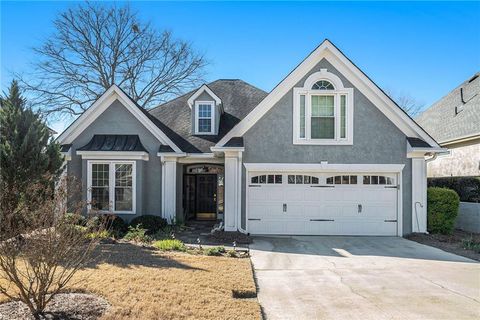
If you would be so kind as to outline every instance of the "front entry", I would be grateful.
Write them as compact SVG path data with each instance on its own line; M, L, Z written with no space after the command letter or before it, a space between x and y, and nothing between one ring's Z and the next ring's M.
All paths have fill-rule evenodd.
M185 220L189 220L193 219L200 220L221 220L223 215L223 205L224 179L223 166L210 164L199 164L185 167L183 185L183 200L184 216Z
M203 174L196 176L196 216L197 220L215 220L217 213L217 174Z

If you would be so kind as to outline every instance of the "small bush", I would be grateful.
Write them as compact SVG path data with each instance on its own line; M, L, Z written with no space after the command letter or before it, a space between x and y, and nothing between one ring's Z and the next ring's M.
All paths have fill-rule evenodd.
M224 247L213 247L205 249L205 254L209 256L222 256L226 251Z
M427 227L429 232L432 233L451 234L454 228L454 224L458 213L459 203L459 196L455 191L445 188L432 187L427 189Z
M237 257L237 251L233 250L229 250L226 252L227 256L232 257Z
M111 233L107 230L102 230L98 232L91 232L86 234L86 238L89 239L106 239L111 237Z
M473 237L469 237L471 238L464 239L462 240L463 248L467 250L471 250L477 253L480 253L480 242L474 240Z
M167 226L167 221L164 219L158 216L148 215L144 215L135 218L131 221L130 226L135 226L139 224L140 224L147 230L147 234L151 235L156 233L162 229Z
M128 224L121 218L117 216L113 215L107 215L109 216L105 216L106 222L106 229L109 230L114 237L119 238L123 237L128 230Z
M186 247L182 241L175 239L164 239L166 240L161 240L153 242L153 246L158 249L166 251L180 251L185 252L187 248Z
M133 241L143 243L147 243L151 241L151 238L146 234L147 230L147 229L142 228L142 224L139 224L134 227L135 226L130 226L128 227L128 231L125 235L123 239L127 240L128 241Z
M84 225L86 220L84 216L80 214L68 213L67 213L62 217L67 221L65 222L70 223L74 225Z
M428 178L428 187L438 187L451 189L455 191L460 197L460 201L471 202L480 202L480 177L436 177L434 178Z

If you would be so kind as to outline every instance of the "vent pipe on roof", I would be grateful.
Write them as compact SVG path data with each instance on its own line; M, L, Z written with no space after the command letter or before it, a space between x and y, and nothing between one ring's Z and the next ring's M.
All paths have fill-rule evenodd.
M463 104L467 103L464 101L464 99L463 88L460 88L460 93L462 105Z

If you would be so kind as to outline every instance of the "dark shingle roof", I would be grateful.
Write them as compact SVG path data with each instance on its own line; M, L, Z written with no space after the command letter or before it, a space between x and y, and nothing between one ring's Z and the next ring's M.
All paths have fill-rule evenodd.
M450 141L465 137L472 136L480 133L480 71L459 86L433 105L419 116L416 120L435 140L441 143Z
M414 148L430 148L433 146L431 146L426 142L423 140L419 138L411 137L407 137L407 140L411 147Z
M84 151L142 151L147 152L140 140L138 135L94 135L92 139L84 146L77 150Z
M244 145L243 137L234 137L232 138L224 144L224 147L243 147Z
M231 80L221 79L207 84L210 89L221 99L224 111L220 120L219 135L192 135L191 130L191 110L187 102L190 96L195 93L198 89L192 91L157 107L150 110L150 116L156 119L156 123L182 151L192 153L211 152L210 149L214 145L267 96L267 93L241 80L235 79Z
M173 153L175 152L170 146L166 145L160 145L158 152L161 153L171 153L169 152Z

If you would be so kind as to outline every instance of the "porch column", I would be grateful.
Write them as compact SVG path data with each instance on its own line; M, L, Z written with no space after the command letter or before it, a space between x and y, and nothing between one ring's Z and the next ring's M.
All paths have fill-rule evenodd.
M412 158L412 232L416 232L423 233L427 232L427 183L426 166L426 162L423 156L421 157L416 157Z
M176 215L176 179L177 157L161 157L162 167L162 188L161 192L162 204L162 217L166 219L169 224L173 223Z
M240 185L241 167L241 152L235 151L225 151L224 180L224 191L225 195L224 212L224 217L225 231L237 231L238 228L237 219L240 215Z

